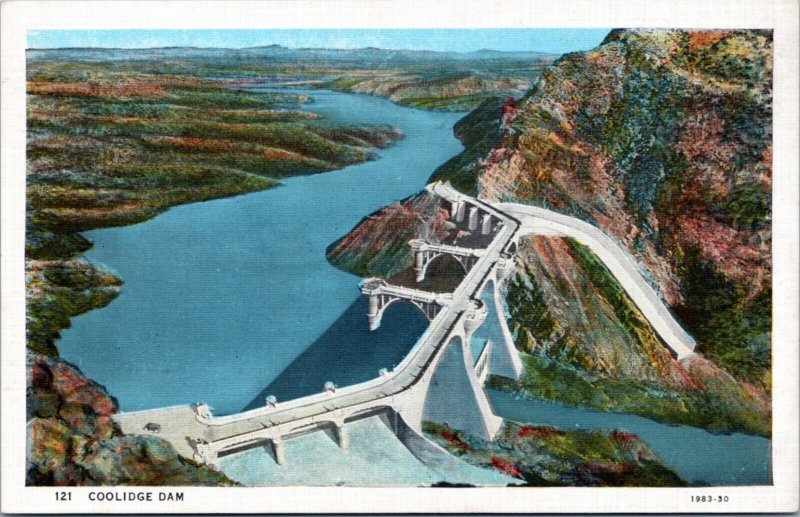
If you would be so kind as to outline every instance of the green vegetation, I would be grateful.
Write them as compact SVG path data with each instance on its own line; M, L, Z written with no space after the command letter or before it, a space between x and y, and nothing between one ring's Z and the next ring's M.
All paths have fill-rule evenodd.
M682 275L685 279L685 303L680 310L681 317L691 326L698 329L696 334L699 350L734 375L750 382L769 387L771 383L770 365L771 361L770 327L771 323L771 289L765 290L751 300L745 283L731 281L719 272L711 263L701 260L697 250L691 250L685 257Z
M111 62L104 68L91 64L92 82L79 82L80 73L74 64L34 63L29 73L28 120L29 199L34 223L64 232L132 223L146 219L171 205L250 192L276 186L280 177L326 171L370 159L370 147L387 145L400 135L390 128L338 127L309 113L284 109L308 100L303 96L232 89L222 82L183 76L121 76ZM41 78L59 76L58 82Z
M635 435L618 431L567 431L549 427L526 425L506 420L497 438L491 443L468 436L461 432L439 424L424 422L423 427L426 436L466 462L483 468L492 469L520 480L528 486L687 486L679 476L659 462L654 453Z
M526 268L526 276L515 275L507 285L506 301L510 311L509 325L516 338L516 344L519 349L528 353L532 353L536 340L543 341L550 339L557 325L551 315L543 292L537 282L525 280L533 277L533 272L530 268Z
M56 233L45 230L35 225L28 220L26 229L27 231L25 247L25 255L27 259L44 260L66 259L84 252L90 249L92 244L89 240L77 233Z
M27 347L34 352L54 357L59 356L55 343L60 336L60 331L70 326L70 318L96 308L104 307L118 295L122 281L114 275L101 270L82 260L69 260L46 264L29 264L26 271L27 307Z
M663 422L699 427L718 432L730 432L739 431L767 437L771 436L771 415L764 412L761 401L749 394L735 383L710 371L705 372L702 363L696 367L697 374L706 384L704 389L688 389L670 388L659 382L638 381L627 378L614 378L598 373L579 369L541 355L523 355L525 370L519 382L491 375L486 385L496 389L576 406L601 410L635 414Z
M450 97L430 97L408 98L402 99L397 103L401 105L423 109L446 111L470 111L476 108L487 99L487 94L471 94L467 95L461 95Z
M754 231L762 228L771 221L771 192L755 181L750 180L736 186L732 191L726 205L723 210L728 216L732 224L738 228L745 228Z
M674 378L676 369L667 347L660 340L650 325L607 268L589 249L572 239L538 237L520 242L520 266L509 284L507 298L510 313L509 326L515 333L517 345L521 350L531 353L540 352L569 365L614 376L629 376L636 379Z
M570 239L569 243L571 253L578 265L587 275L589 280L600 295L613 310L617 321L627 330L635 341L641 346L646 346L642 339L646 333L651 332L649 324L635 307L622 287L603 263L590 249L574 240Z

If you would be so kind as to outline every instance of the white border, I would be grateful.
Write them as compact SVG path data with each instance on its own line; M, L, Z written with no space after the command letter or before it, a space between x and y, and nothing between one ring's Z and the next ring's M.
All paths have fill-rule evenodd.
M179 1L14 1L1 4L2 95L0 107L2 118L2 256L2 490L2 512L84 513L161 512L495 512L736 512L797 511L798 504L798 113L798 2L794 0L655 0L501 1L357 0ZM773 28L775 56L774 111L774 194L773 247L774 274L773 449L773 487L671 489L555 488L510 489L500 488L452 489L414 488L181 488L186 500L181 503L88 503L87 494L94 489L71 488L71 503L55 503L55 488L24 487L25 437L24 390L24 290L23 257L25 164L25 59L27 29L197 28L340 28L431 28L604 27ZM690 503L690 495L729 495L729 503ZM103 491L129 492L160 490L112 488Z

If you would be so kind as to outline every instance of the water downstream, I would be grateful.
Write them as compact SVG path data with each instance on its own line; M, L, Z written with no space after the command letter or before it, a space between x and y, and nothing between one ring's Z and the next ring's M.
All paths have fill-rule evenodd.
M132 226L86 232L95 245L87 257L114 269L126 281L120 296L107 307L75 318L58 345L60 353L118 398L122 412L203 401L221 415L261 405L269 393L283 400L319 392L327 380L342 386L374 378L380 368L391 368L402 359L428 325L424 317L408 304L393 304L384 315L379 331L368 332L365 301L357 289L358 278L333 267L325 259L325 248L377 209L421 190L434 169L463 148L452 134L452 126L462 115L406 109L380 98L315 90L308 92L315 100L310 109L340 123L387 124L400 129L406 136L394 146L378 151L379 159L328 173L285 179L283 187L242 196L175 207L152 220ZM727 484L769 484L769 440L741 435L717 436L692 428L667 426L642 418L595 412L490 393L498 415L511 419L573 428L622 427L639 435L688 481ZM366 465L384 464L403 473L401 481L389 476L386 483L424 484L441 479L503 485L508 480L466 469L454 477L431 473L376 428L367 423L359 425L382 445L364 446L363 457L349 459L354 475ZM275 483L267 455L256 450L226 459L222 468L245 483ZM342 460L322 436L309 435L306 453L326 466ZM477 334L482 340L499 338L495 324ZM339 468L331 470L331 482L342 482ZM474 343L476 355L483 344Z

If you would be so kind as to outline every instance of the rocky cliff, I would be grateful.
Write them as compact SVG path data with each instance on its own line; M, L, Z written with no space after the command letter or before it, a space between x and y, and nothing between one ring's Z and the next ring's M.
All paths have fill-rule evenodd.
M379 276L387 278L394 276L412 265L412 259L408 244L409 240L423 236L440 238L448 233L443 224L449 217L447 211L443 210L438 199L426 192L388 206L361 221L355 229L330 246L327 251L327 258L337 266L361 276Z
M169 443L159 438L151 436L124 435L111 417L117 410L117 403L101 386L88 379L75 366L46 356L29 353L27 359L28 464L27 484L64 486L87 485L192 485L215 486L236 484L224 475L201 466L177 455Z

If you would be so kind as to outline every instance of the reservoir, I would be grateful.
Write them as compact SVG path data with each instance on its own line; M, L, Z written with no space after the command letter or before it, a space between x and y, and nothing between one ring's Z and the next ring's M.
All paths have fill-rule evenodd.
M285 179L282 187L241 196L175 207L143 224L85 232L95 246L86 256L113 269L125 282L120 296L105 308L76 317L57 345L63 358L75 364L117 398L122 412L206 401L219 416L263 405L267 394L286 400L322 391L325 381L344 386L377 377L379 370L399 363L428 325L426 319L410 304L393 304L384 315L379 331L368 332L367 305L357 287L359 279L328 264L324 250L372 212L421 190L435 169L463 149L451 129L464 113L443 113L404 108L382 98L313 90L310 110L341 123L390 125L401 130L405 137L390 148L377 151L377 160L326 173ZM690 482L717 484L769 484L770 440L744 435L717 436L698 429L665 425L630 415L603 413L489 392L497 414L508 419L574 429L619 428L638 434L664 461ZM388 465L396 466L404 485L456 478L419 469L402 451L380 447ZM241 481L256 484L274 481L266 473L261 478L248 468L264 458L237 462L231 457L225 472L249 477ZM496 340L497 324L491 320L477 334L475 353L486 339ZM379 436L381 427L359 426L364 435ZM363 458L374 458L374 451L365 445ZM324 452L331 446L323 440L319 446ZM506 479L492 479L492 483L505 484Z
M401 130L405 137L388 149L378 150L379 159L328 173L286 179L281 187L248 195L174 207L154 219L132 226L85 232L95 245L87 256L114 269L125 282L120 296L105 308L75 318L58 345L62 355L118 398L122 412L204 401L219 415L239 412L247 405L264 405L265 387L281 401L321 391L326 380L341 386L376 378L379 369L399 363L427 326L427 320L409 304L396 304L386 313L380 330L369 333L366 301L357 288L360 278L329 265L324 250L372 212L421 190L434 169L462 149L451 128L464 114L441 113L402 108L382 98L313 90L313 111L345 124L387 124Z

